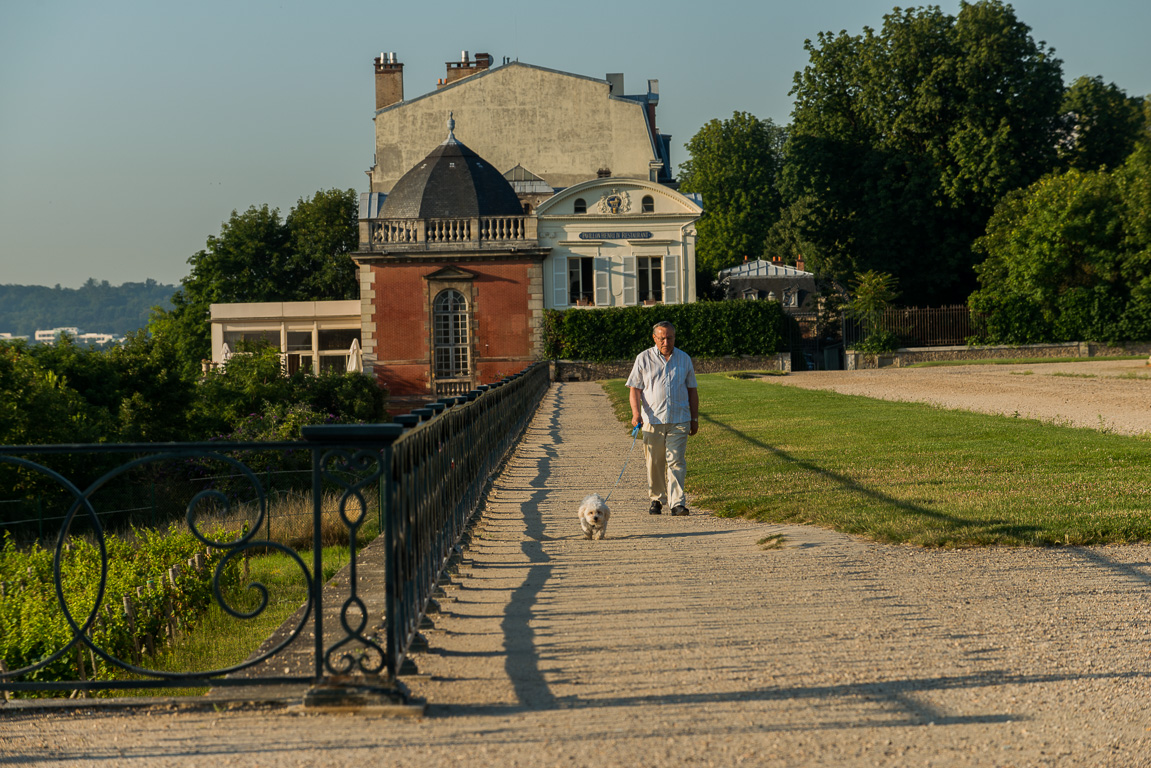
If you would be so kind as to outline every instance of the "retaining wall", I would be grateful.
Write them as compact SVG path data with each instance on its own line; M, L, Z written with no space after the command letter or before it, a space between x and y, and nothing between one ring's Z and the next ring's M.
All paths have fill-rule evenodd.
M845 353L845 365L848 370L904 366L925 362L1002 359L1065 358L1111 357L1151 354L1151 342L1136 343L1114 346L1092 342L1071 342L1067 343L1012 346L966 346L903 348L881 355L868 354L849 351Z

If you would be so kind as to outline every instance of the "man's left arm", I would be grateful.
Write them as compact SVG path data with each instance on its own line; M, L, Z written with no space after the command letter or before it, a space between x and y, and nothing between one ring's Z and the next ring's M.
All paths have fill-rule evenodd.
M698 430L698 424L699 404L697 388L693 387L687 388L690 413L690 428L689 435L695 435Z

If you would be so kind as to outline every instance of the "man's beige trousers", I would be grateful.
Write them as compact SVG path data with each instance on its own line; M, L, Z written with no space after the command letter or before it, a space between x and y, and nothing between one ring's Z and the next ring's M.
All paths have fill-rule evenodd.
M645 461L647 466L650 500L659 502L666 508L686 505L684 486L686 472L685 451L690 429L690 423L675 423L677 424L645 425L643 432Z

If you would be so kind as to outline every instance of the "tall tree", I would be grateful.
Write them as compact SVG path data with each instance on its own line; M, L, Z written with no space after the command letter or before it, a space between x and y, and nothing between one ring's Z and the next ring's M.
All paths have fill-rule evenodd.
M354 190L333 190L319 191L308 200L300 199L287 217L286 222L292 254L292 271L299 274L301 284L299 289L302 293L330 300L354 299L359 297L356 267L350 255L358 246L358 199Z
M1003 200L988 223L987 235L976 242L987 258L976 268L982 288L970 295L970 307L986 315L990 341L1014 343L1096 340L1108 342L1151 339L1151 147L1141 143L1123 166L1115 170L1070 171L1051 175Z
M785 133L770 120L761 120L746 112L735 112L729 120L712 119L685 145L691 157L680 168L680 190L702 194L704 213L698 223L697 266L701 286L709 286L719 270L737 263L746 255L759 257L769 228L779 215L780 197L776 185Z
M1124 162L1141 136L1146 134L1142 97L1130 97L1113 83L1105 84L1101 77L1084 77L1077 79L1067 90L1062 103L1065 136L1060 145L1060 154L1069 166L1081 170L1096 170L1103 167L1116 168Z
M793 231L774 238L808 243L807 264L817 272L843 281L852 274L875 270L893 273L912 303L962 300L973 286L971 242L980 234L996 202L1008 191L1028 184L1054 167L1058 109L1063 91L1059 61L1043 43L1036 43L1010 7L997 0L963 3L955 18L934 7L896 10L886 16L880 33L866 27L862 35L821 33L815 42L806 41L811 63L794 77L795 106L780 184L789 204L818 214L784 216Z

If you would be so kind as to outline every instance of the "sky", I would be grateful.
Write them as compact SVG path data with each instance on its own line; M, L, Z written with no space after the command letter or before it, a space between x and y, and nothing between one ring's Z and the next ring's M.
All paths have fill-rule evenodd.
M329 188L365 190L373 158L374 58L388 50L404 63L404 94L410 99L430 91L463 49L592 77L622 71L627 93L643 92L648 78L660 80L657 127L672 138L672 162L686 160L684 145L707 121L745 111L785 126L790 122L792 77L808 63L804 43L822 31L860 33L865 25L879 29L894 0L723 0L601 4L519 0L400 2L261 0L4 0L0 5L0 283L76 287L87 281L177 283L189 273L188 260L234 211L265 203L286 215L297 201ZM1151 4L1145 0L1016 0L1016 16L1063 61L1064 81L1098 75L1132 95L1151 95ZM955 15L959 3L940 2L941 9Z

